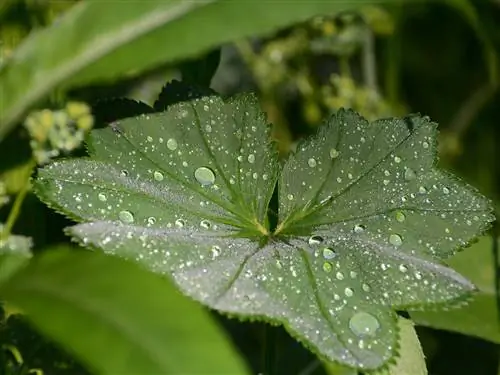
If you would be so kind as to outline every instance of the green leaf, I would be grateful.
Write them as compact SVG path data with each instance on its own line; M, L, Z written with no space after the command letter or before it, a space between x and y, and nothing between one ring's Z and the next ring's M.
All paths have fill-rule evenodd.
M180 65L180 69L182 77L182 81L198 85L202 87L210 87L212 79L219 65L221 56L221 49L218 48L198 58L186 61Z
M280 168L268 137L268 129L254 97L243 97L224 102L213 96L169 106L164 113L123 120L104 130L94 131L89 144L90 158L56 162L40 170L36 188L39 196L58 210L86 223L70 228L69 233L86 245L137 261L155 272L171 275L184 293L219 311L283 324L289 332L326 360L365 370L372 370L385 365L396 353L398 332L394 310L460 300L475 289L470 282L442 264L441 259L453 253L486 228L493 219L488 201L469 187L435 168L435 125L425 118L387 119L370 123L351 111L340 111L313 137L299 144L297 152ZM275 228L268 216L275 215L268 205L278 179L279 222Z
M412 319L418 324L438 329L448 330L485 339L500 344L500 323L498 318L499 314L495 286L495 263L492 248L492 237L483 237L474 245L449 259L447 263L454 269L469 278L476 285L479 290L465 307L448 311L425 311L411 312Z
M399 317L398 321L398 325L400 332L401 339L400 340L400 356L397 360L396 364L381 372L377 373L377 375L428 375L424 354L417 335L415 331L413 321Z
M63 15L59 20L47 28L34 33L15 51L12 57L0 70L0 92L9 94L0 96L0 141L29 108L58 87L69 87L134 75L165 63L191 57L226 42L252 35L267 33L295 22L302 21L314 15L352 9L366 4L366 0L356 0L349 3L336 1L303 1L290 4L282 2L260 2L212 0L196 1L166 0L150 0L146 1L88 1L80 2ZM178 41L182 34L182 42Z
M182 374L194 373L219 374L246 374L244 365L216 326L200 308L177 293L164 279L140 269L133 264L97 253L83 252L56 251L44 253L0 287L0 297L23 309L31 320L40 331L62 344L91 368L102 374Z
M32 255L31 251L32 243L31 238L17 235L10 235L5 239L0 239L0 283L6 280L20 268L24 266L28 262ZM0 235L2 231L2 226L0 223Z

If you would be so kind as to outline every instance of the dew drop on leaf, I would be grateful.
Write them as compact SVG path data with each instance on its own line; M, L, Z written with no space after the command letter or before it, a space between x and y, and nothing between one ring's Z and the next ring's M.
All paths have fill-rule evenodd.
M329 260L335 258L336 254L334 250L332 248L326 247L325 247L322 252L322 254L324 258Z
M390 244L394 245L394 246L398 247L402 245L403 241L401 236L397 234L392 234L389 236L389 240Z
M339 280L343 280L344 278L344 274L341 272L337 272L336 274L336 278Z
M153 175L155 180L158 181L162 181L164 178L163 174L161 172L157 171L155 171Z
M405 214L401 211L397 211L395 215L395 217L397 221L402 223L403 222L404 222L406 218Z
M254 163L255 161L255 156L254 154L250 154L247 159L249 163Z
M123 177L127 177L129 173L128 172L128 171L124 169L120 171L120 175Z
M333 268L331 264L328 262L324 262L323 265L323 270L326 272L331 272Z
M202 220L200 223L200 227L204 228L205 229L210 229L211 225L211 222L207 220Z
M369 336L374 336L380 327L380 324L376 317L368 313L364 312L357 312L350 318L349 323L349 327L352 332L358 337Z
M423 194L427 193L427 189L425 187L421 186L419 188L419 193L422 194Z
M175 222L175 226L179 228L183 228L185 224L185 221L182 219L177 219Z
M449 194L450 192L449 188L445 187L444 186L442 190L444 194Z
M339 151L334 148L331 148L329 154L332 159L333 159L337 158L339 155Z
M124 223L129 224L134 222L134 218L133 214L129 211L125 210L119 212L119 219Z
M317 163L315 159L314 158L310 158L309 157L308 162L309 167L313 168L316 167Z
M210 168L206 167L200 167L195 170L194 175L194 176L199 183L204 186L211 185L215 182L215 174Z
M406 168L404 174L404 178L406 181L410 181L415 179L416 178L416 174L415 171L410 168Z
M355 233L360 233L364 232L365 228L365 226L358 224L359 225L355 225L353 229Z
M98 198L101 202L105 202L107 199L106 195L104 193L100 193L98 194Z
M408 270L407 266L406 266L403 264L402 263L399 267L399 270L404 273L406 273Z
M215 245L213 247L212 245L211 251L212 259L213 259L217 258L220 254L221 252L221 248L219 246Z
M312 235L308 240L309 245L317 245L322 243L323 242L323 238L322 237L317 235Z
M348 287L346 288L345 288L344 292L347 298L348 297L352 297L354 294L354 293L353 289L352 289Z
M154 225L156 222L156 218L152 216L150 217L148 217L147 222L150 225Z
M428 149L429 147L429 143L425 141L423 143L422 141L422 146L424 149Z

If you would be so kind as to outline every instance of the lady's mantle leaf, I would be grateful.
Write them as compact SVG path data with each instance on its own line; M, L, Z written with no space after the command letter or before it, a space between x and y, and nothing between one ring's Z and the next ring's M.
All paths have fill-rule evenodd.
M103 131L94 131L90 143L91 158L58 162L40 170L37 187L40 197L58 209L80 220L92 222L70 228L69 233L87 245L101 248L106 252L137 260L156 272L171 275L185 293L219 311L281 323L296 337L328 360L367 370L381 367L391 359L397 346L398 329L393 309L443 303L460 298L474 289L471 283L440 263L440 259L467 243L493 219L486 200L449 176L434 169L435 126L424 118L414 118L410 128L405 120L382 120L369 124L353 112L341 111L313 138L303 143L282 168L279 187L279 222L276 229L270 228L267 218L268 204L278 178L278 163L269 142L264 120L253 98L240 98L225 104L214 96L171 106L165 113L124 120Z

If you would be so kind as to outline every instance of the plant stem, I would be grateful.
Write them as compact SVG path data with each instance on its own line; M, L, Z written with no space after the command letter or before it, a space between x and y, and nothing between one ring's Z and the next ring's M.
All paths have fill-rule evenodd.
M31 173L33 169L36 164L34 160L32 160L28 169L30 173L27 173L26 180L23 186L17 195L15 199L12 207L10 211L6 222L0 235L0 240L6 239L10 234L13 227L20 213L21 208L23 202L30 187L30 181Z
M371 29L367 25L365 29L365 34L363 44L362 64L363 70L363 75L365 86L375 91L378 91L377 77L376 68L376 62L374 46L374 35Z

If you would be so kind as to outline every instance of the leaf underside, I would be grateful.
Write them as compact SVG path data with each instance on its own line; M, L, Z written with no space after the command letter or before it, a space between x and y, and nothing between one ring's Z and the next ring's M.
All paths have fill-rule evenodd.
M68 233L85 245L137 261L155 272L171 275L184 293L210 307L226 313L283 324L291 334L325 359L365 370L381 368L395 355L398 337L395 309L416 308L431 304L442 304L462 299L475 288L469 281L443 265L442 261L484 231L493 219L489 202L469 186L434 168L436 126L426 118L386 119L369 123L353 111L342 110L331 117L315 136L299 144L297 151L280 167L264 116L254 96L242 96L224 101L214 95L169 106L165 112L125 119L93 132L88 143L90 158L58 161L40 170L35 186L40 198L59 211L83 223L68 229ZM279 199L278 225L274 228L268 219L270 198L276 188Z

